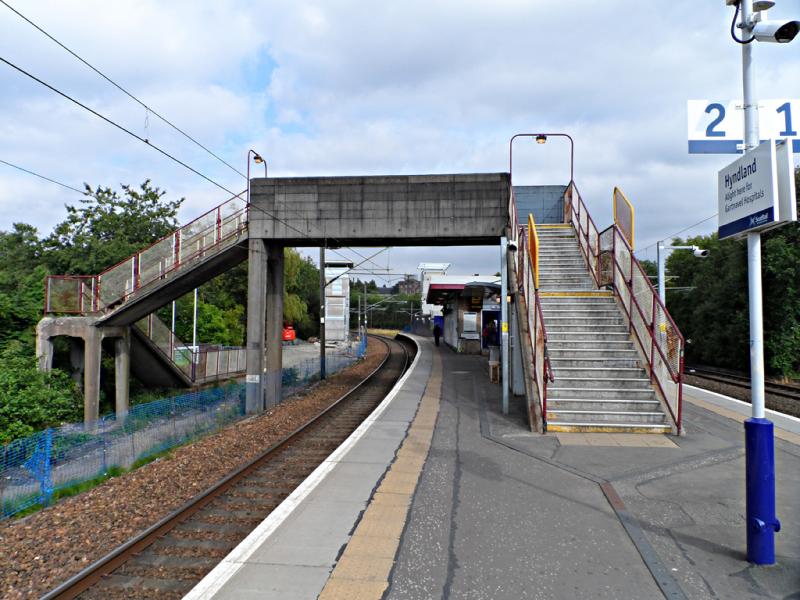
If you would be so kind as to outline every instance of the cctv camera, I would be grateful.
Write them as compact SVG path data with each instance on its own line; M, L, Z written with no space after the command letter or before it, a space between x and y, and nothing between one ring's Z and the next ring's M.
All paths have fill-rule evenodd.
M787 43L793 40L797 35L800 30L800 21L795 21L764 20L755 24L752 29L752 33L756 40L763 42L768 42Z
M708 251L710 250L697 248L694 251L694 256L700 258L704 258L708 256L710 252Z
M507 246L508 251L512 252L516 252L517 250L517 243L513 241L509 240Z

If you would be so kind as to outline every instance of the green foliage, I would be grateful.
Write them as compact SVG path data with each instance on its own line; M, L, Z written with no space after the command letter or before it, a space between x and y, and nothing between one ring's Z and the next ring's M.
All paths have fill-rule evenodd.
M178 227L177 214L183 200L164 200L165 192L151 185L148 179L137 189L127 185L122 186L123 196L110 188L97 187L94 191L87 183L86 188L87 196L78 207L67 205L67 219L55 227L54 232L43 241L44 256L52 271L62 274L96 274L117 263L149 244L167 235Z
M686 362L749 371L749 336L747 250L745 241L720 240L714 235L674 240L675 245L696 245L711 250L709 257L701 260L694 257L691 251L674 251L666 261L669 274L677 277L669 281L671 286L689 290L667 290L667 304L681 331L691 340L686 349ZM765 360L767 370L774 375L788 377L800 374L800 223L791 223L762 235L762 275ZM798 186L800 191L800 171L796 171Z
M63 372L55 370L50 373L39 372L33 353L18 342L14 341L7 344L0 354L0 443L5 443L30 434L37 430L67 422L79 421L82 417L82 401L72 380Z

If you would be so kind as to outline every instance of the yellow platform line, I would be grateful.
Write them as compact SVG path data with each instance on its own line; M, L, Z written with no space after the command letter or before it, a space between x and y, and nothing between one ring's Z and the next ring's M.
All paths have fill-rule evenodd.
M432 370L416 415L396 456L370 501L361 519L318 598L320 600L379 600L386 590L414 493L423 467L429 451L438 413L442 378L442 362L439 352L434 350Z
M613 297L613 292L609 291L584 292L576 291L569 292L568 290L564 292L539 292L539 297Z

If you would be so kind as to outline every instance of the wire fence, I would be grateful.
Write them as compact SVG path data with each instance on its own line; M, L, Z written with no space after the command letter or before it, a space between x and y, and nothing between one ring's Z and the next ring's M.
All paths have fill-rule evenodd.
M117 470L128 469L161 452L216 431L242 418L245 413L245 385L240 383L230 383L223 386L188 393L133 406L123 420L117 421L115 414L106 415L93 425L68 424L42 431L3 446L0 467L0 520L37 506L48 506L59 491L105 476ZM302 361L282 371L283 399L318 380L319 375L319 358ZM366 354L366 338L351 346L326 355L326 372L333 373L342 370Z

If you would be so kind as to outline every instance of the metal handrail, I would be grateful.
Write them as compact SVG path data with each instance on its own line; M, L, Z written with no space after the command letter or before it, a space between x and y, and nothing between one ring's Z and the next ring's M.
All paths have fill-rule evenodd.
M100 311L125 301L141 289L180 269L187 263L218 249L232 238L239 236L247 227L248 205L244 205L230 214L223 216L222 211L225 206L240 199L241 194L230 198L216 207L208 211L171 233L96 275L48 275L45 284L45 312L59 312L83 314ZM80 278L91 280L92 301L90 309L84 306L83 297L70 309L53 311L50 299L50 282L56 280ZM124 289L108 298L102 298L103 286L103 279L108 277L110 273L124 271L130 268L129 283L124 285ZM153 269L152 274L143 276L142 258L151 248L168 241L170 248L170 254L162 258L163 268L151 269L155 265L145 265L145 271ZM185 240L181 234L191 233L191 239L204 239L209 233L213 233L213 243L200 247L189 253L184 253ZM193 226L216 213L215 220L196 232L192 231ZM223 234L224 225L233 222L237 224L234 228Z
M611 231L612 243L612 254L610 283L628 320L629 330L633 334L644 355L649 357L649 370L651 379L656 385L679 432L682 430L682 392L685 340L674 320L665 307L641 265L634 255L627 238L616 223L599 233L575 185L572 183L565 195L570 194L570 206L567 210L570 216L570 222L579 238L579 247L591 271L591 260L594 259L596 267L593 274L598 286L602 285L600 277L600 258L601 254L600 241L607 233ZM680 346L680 353L677 370L673 368L671 363L657 339L656 330L656 316L659 311L665 316ZM666 394L663 383L657 375L654 362L656 350L666 368L670 378L678 387L676 411L673 410ZM652 312L649 322L643 309L634 292L633 283L634 268L638 270L651 296ZM645 348L646 340L641 339L639 332L633 325L633 309L634 305L641 321L646 327L650 338L649 351ZM619 241L628 253L630 260L628 276L617 258L616 245ZM630 309L622 300L622 296L615 282L617 272L622 276L631 304ZM595 247L591 244L590 226L595 229ZM585 230L581 221L581 215L585 213L587 224Z

